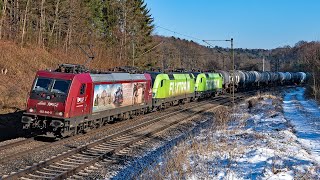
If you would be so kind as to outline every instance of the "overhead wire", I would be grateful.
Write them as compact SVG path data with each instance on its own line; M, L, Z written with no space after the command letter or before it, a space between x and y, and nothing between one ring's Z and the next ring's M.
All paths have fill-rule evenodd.
M186 37L191 38L191 39L199 41L199 42L203 42L203 40L199 38L192 36L181 33L173 30L171 30L167 28L157 25L154 26L162 29L173 33L176 34ZM200 44L202 43L198 43Z

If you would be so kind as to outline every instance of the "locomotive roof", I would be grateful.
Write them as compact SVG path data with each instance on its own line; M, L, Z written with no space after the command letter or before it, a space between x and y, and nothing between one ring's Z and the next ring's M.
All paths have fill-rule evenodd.
M108 74L90 74L91 78L93 82L100 82L117 81L123 81L140 80L147 80L144 74L138 74L120 73L112 73Z

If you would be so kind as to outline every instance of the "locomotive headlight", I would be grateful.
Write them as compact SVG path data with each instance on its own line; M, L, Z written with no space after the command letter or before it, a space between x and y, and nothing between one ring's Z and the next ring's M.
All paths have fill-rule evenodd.
M31 108L29 110L30 114L31 113L35 112L35 109Z
M56 112L55 115L62 116L63 116L63 112Z

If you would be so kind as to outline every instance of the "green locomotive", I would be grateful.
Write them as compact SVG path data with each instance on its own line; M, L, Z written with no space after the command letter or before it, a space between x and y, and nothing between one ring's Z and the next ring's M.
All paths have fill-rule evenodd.
M222 75L219 73L194 73L196 76L196 80L195 87L196 97L200 97L200 98L213 96L214 95L222 93L222 89L223 79Z
M217 73L171 73L166 74L162 73L154 72L150 72L152 79L152 94L153 104L154 108L165 108L176 104L185 102L192 101L197 98L201 98L208 97L221 93L222 91L223 78L221 74Z
M151 74L150 72L152 79L152 92L153 106L157 108L164 108L167 106L194 100L195 98L195 87L194 89L195 83L195 79L193 74L189 73L171 73L167 74L159 73L152 72Z

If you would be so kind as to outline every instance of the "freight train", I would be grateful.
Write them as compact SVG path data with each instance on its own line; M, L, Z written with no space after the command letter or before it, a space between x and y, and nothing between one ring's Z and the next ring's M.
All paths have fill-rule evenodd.
M111 72L91 72L81 65L69 64L62 64L55 70L42 70L37 72L30 92L27 101L26 111L22 117L23 129L27 129L33 133L40 134L51 137L63 137L70 136L96 128L118 119L124 120L142 114L165 108L182 103L193 101L198 99L210 97L230 92L234 88L235 91L244 91L249 89L289 84L303 84L307 79L307 75L303 72L298 72L294 73L284 72L235 71L233 76L231 72L226 71L206 72L172 72L168 73L154 72L137 73Z

